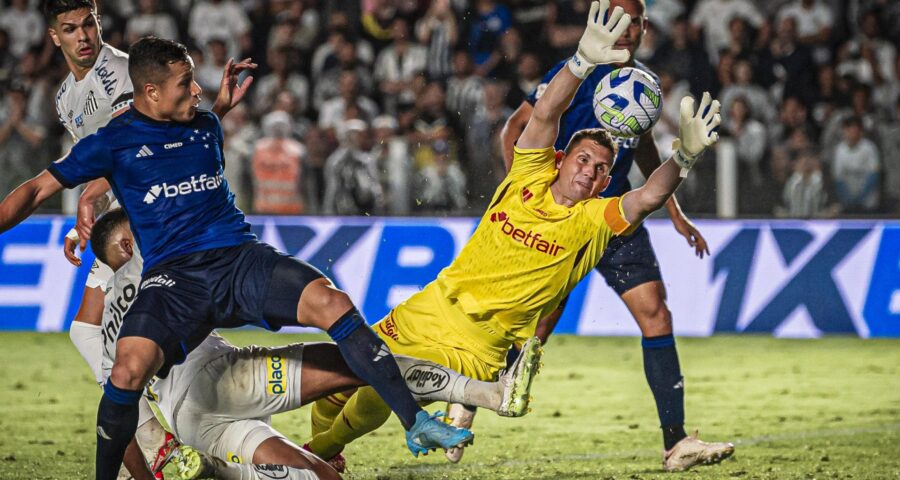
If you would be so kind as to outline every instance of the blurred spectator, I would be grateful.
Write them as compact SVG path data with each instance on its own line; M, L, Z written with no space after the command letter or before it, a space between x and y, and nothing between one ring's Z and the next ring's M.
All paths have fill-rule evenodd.
M46 136L46 130L40 121L39 112L28 110L28 91L22 82L13 82L6 94L0 110L0 169L3 173L0 177L0 195L6 196L17 186L35 175L46 166L40 147Z
M762 186L764 179L762 173L761 162L766 151L766 130L762 123L752 118L749 103L744 96L734 97L725 116L724 129L735 141L737 157L740 162L741 174L749 176L750 184L756 187Z
M850 105L832 114L826 126L822 136L821 142L826 152L832 152L841 138L841 132L844 127L844 122L851 117L857 117L861 122L864 135L874 139L878 137L878 127L881 123L877 110L872 106L870 98L870 89L863 86L856 86L850 94Z
M325 182L326 186L323 204L323 212L327 214L340 215L372 215L381 213L383 205L383 192L380 184L375 159L367 152L368 136L368 127L364 121L355 119L346 122L344 134L339 147L326 161L325 170Z
M371 68L363 64L357 55L357 45L345 37L341 37L343 40L338 43L332 59L326 62L325 68L317 81L314 91L313 103L314 107L320 110L325 102L340 94L340 78L345 70L354 72L359 93L364 96L370 95L374 92Z
M564 0L559 2L549 2L545 28L549 46L553 49L551 55L547 60L553 62L571 55L576 48L585 28L584 20L589 10L590 2L586 0Z
M0 29L0 89L5 90L7 84L11 81L16 65L17 60L11 52L10 50L9 35L6 30Z
M485 85L482 102L471 120L470 127L466 133L466 144L468 151L468 169L471 180L469 187L470 197L473 204L486 208L496 188L506 175L506 171L502 158L498 136L506 120L512 113L512 109L504 104L506 85L497 81L492 81Z
M373 129L374 139L371 154L374 158L380 175L380 180L385 196L386 213L392 215L408 215L410 211L412 161L406 140L397 134L398 123L393 116L383 115L376 118L373 122Z
M483 97L483 79L475 75L470 55L464 50L459 50L453 54L453 76L447 80L446 107L457 124L461 126L466 124L474 113Z
M195 43L199 45L205 45L213 38L223 39L226 43L227 56L238 59L243 51L250 51L250 31L251 25L248 17L239 3L233 0L198 0L191 10L188 30Z
M676 78L688 81L691 87L691 92L698 97L704 91L710 91L714 74L707 55L701 45L690 40L688 33L688 25L685 17L678 17L672 25L670 40L659 47L650 61L650 64L658 68L657 74L668 70Z
M734 63L732 79L734 83L723 89L718 96L723 107L724 113L727 117L728 110L736 98L742 97L755 118L770 121L775 118L776 113L774 105L767 92L757 84L752 83L753 70L750 62L746 60L739 60Z
M427 70L429 78L435 80L442 80L450 76L452 72L451 59L451 53L458 40L458 26L450 4L450 0L433 0L425 15L416 25L416 37L419 43L427 46Z
M419 209L428 212L458 212L466 206L466 179L456 159L452 157L449 143L443 140L437 140L430 145L433 162L421 169L417 175L415 197Z
M302 185L302 167L304 152L304 145L290 137L293 130L291 117L286 112L276 111L263 116L261 133L263 137L255 145L252 161L254 184L253 203L255 212L262 214L296 215L304 212Z
M393 38L391 26L397 15L397 9L395 4L395 0L372 0L370 8L362 13L361 23L363 36L369 40L377 53L383 48L390 44Z
M657 28L663 37L668 37L671 31L671 27L677 18L682 17L685 13L685 6L682 0L655 0L649 3L646 15L651 23Z
M508 9L494 0L475 0L475 11L468 32L467 43L469 51L476 66L476 73L481 76L488 76L501 59L501 55L499 51L500 40L503 35L511 26L511 15Z
M203 103L204 108L211 108L218 93L225 64L228 60L227 45L225 39L215 38L210 38L202 55L202 62L198 64L195 61L195 79L202 89Z
M0 28L6 31L9 36L9 50L16 57L20 57L29 49L42 43L46 32L44 21L38 9L29 7L28 0L10 0L8 8L0 11Z
M240 209L249 213L253 204L252 190L253 184L253 175L251 164L255 142L259 137L259 131L249 117L247 105L241 102L221 119L225 143L223 148L225 161L224 171L231 190L235 196L235 202Z
M305 159L303 180L304 184L303 189L306 193L307 207L307 213L322 213L322 205L325 193L325 167L327 159L336 149L333 138L324 131L313 124L307 131L304 138L307 154Z
M775 37L770 46L770 51L773 63L772 67L773 73L779 85L783 97L794 96L801 98L804 104L809 105L815 100L815 65L810 48L797 42L796 23L792 17L787 17L779 21Z
M881 168L879 155L874 143L870 140L863 138L863 128L861 119L854 116L843 121L842 141L837 145L832 162L832 169L838 198L843 212L850 213L872 213L879 207L879 175Z
M421 153L425 153L425 158L429 157L429 153L425 151L430 143L436 140L449 140L451 132L449 116L445 106L446 97L443 89L438 82L430 82L417 99L416 107L410 112L414 119L410 136L410 142L424 152L415 151L414 155L418 164L422 165ZM456 132L462 136L464 132Z
M347 117L348 110L358 109L358 114L361 114L365 123L374 119L378 112L378 107L370 98L360 95L358 78L354 70L345 70L340 73L338 81L338 96L327 101L321 106L318 124L320 128L336 130Z
M877 11L871 10L864 14L860 21L861 27L861 33L843 45L839 50L839 57L838 73L853 75L859 82L873 87L877 87L897 80L894 73L897 54L896 46L891 42L886 40L882 35Z
M541 32L545 24L547 15L549 10L549 5L554 3L543 0L514 0L507 3L513 18L513 24L517 26L520 31L529 33L523 37L524 50L530 52L538 52L545 48L546 43L543 35L537 34L529 34L532 32Z
M706 50L713 64L717 63L719 51L729 46L729 25L733 18L743 18L754 28L758 28L763 24L764 18L753 3L747 0L700 0L695 6L690 19L690 24L692 28L692 35L696 40L702 30Z
M807 150L800 154L794 166L794 171L786 183L782 195L783 207L776 210L776 215L797 218L817 218L827 216L831 216L836 213L834 208L828 208L828 198L825 180L818 157L813 151Z
M900 97L894 101L892 116L881 125L880 140L881 138L881 151L883 155L884 170L884 191L889 198L884 202L893 213L900 213Z
M306 1L277 0L271 3L275 17L275 27L270 32L266 43L270 49L285 46L289 46L302 52L307 52L312 49L320 30L321 18L318 10L312 6L314 2Z
M125 34L125 41L130 45L142 37L152 35L162 38L179 41L179 36L176 23L171 14L166 12L160 12L158 8L158 0L139 0L138 5L139 13L128 19Z
M779 22L785 18L791 18L795 21L799 43L813 47L818 63L823 63L829 61L829 53L827 48L834 25L834 16L831 6L820 0L794 0L779 11L777 18Z
M396 113L399 105L411 105L414 101L414 95L410 85L417 74L425 70L427 59L427 49L411 41L409 25L403 18L396 18L392 25L393 43L385 48L379 53L374 66L374 77L382 98L382 104L387 112Z
M500 58L499 62L493 71L491 77L505 81L509 83L515 82L517 78L517 67L522 54L522 38L520 32L514 28L509 28L501 38L499 50Z
M280 46L269 50L267 57L267 63L270 69L270 73L262 77L253 87L253 102L256 113L260 115L271 110L278 94L282 92L288 92L296 101L296 113L301 114L306 111L309 101L309 84L306 78L292 68L291 59L297 56L295 51L290 46Z
M506 98L506 105L512 108L517 108L534 89L540 84L543 74L542 66L537 55L526 52L520 57L512 84Z

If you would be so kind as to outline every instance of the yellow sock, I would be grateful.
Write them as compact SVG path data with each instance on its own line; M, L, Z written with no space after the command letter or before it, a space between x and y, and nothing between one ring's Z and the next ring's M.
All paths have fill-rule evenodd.
M372 387L362 387L350 399L332 423L329 429L314 436L309 445L312 452L324 459L329 459L341 451L348 444L354 440L376 429L385 423L390 416L391 411Z
M347 402L350 396L340 392L314 402L311 412L311 435L315 436L328 430Z

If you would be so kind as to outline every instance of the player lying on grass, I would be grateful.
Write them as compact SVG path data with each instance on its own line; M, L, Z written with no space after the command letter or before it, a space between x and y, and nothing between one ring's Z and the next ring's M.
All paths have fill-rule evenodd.
M619 6L608 15L608 3L593 2L586 30L571 64L557 73L540 98L516 148L513 166L499 187L475 231L456 259L422 290L400 304L374 328L394 352L432 360L476 379L490 379L503 367L509 346L532 338L538 321L547 316L594 267L611 238L633 231L647 215L663 206L681 182L680 172L689 170L703 150L718 139L713 130L719 123L718 106L706 93L696 114L692 97L682 99L679 139L675 154L652 173L645 185L620 197L598 199L597 194L608 185L617 147L607 132L595 128L575 133L564 152L554 151L560 118L582 81L596 64L628 61L628 51L612 49L632 20ZM383 424L391 413L373 390L361 387L340 409L340 395L315 403L313 414L314 437L309 444L312 451L326 460L338 455L346 444Z
M210 112L198 110L201 90L193 78L193 63L183 44L151 37L138 40L129 50L129 75L135 88L133 106L96 133L78 142L68 154L16 189L0 203L0 232L5 232L28 217L47 199L64 188L105 177L130 218L131 225L145 261L141 288L118 333L117 355L98 408L97 431L96 479L115 480L126 449L135 433L142 390L155 373L165 378L172 366L181 362L213 329L255 325L275 331L284 326L313 326L329 332L352 371L376 389L397 414L406 432L407 446L415 454L437 447L447 448L472 442L472 432L447 425L421 409L413 398L388 347L371 330L346 294L340 291L318 270L257 240L234 201L223 172L223 136L218 118Z
M297 446L270 426L271 415L291 410L331 393L365 384L346 365L337 347L330 343L295 344L268 348L254 346L238 349L213 332L183 363L174 367L166 378L156 380L146 392L180 441L209 455L196 462L178 462L195 467L181 473L187 478L266 479L265 472L281 471L284 478L336 478L337 474L324 462ZM465 377L447 368L426 361L397 355L396 360L415 400L467 402L496 411L502 416L520 416L526 413L529 387L539 359L536 340L526 347L512 369L497 382L482 382ZM105 333L102 354L90 366L96 377L104 381L108 378L115 355L115 339L124 315L134 300L141 278L143 264L124 210L115 209L102 216L93 227L91 247L97 257L115 272L108 285L102 317L102 328ZM127 463L146 467L132 474L139 480L150 473L140 457ZM139 430L154 422L149 408L143 408Z

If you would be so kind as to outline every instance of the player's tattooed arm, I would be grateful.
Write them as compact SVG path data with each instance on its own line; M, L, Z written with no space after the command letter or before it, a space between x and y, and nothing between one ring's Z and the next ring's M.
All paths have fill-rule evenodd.
M63 189L63 185L48 171L44 170L40 174L24 183L11 192L0 204L0 233L6 232L26 219L46 200Z
M240 84L238 78L243 71L255 69L258 65L252 62L252 58L247 58L239 62L235 63L233 59L229 59L224 68L219 90L215 103L212 108L212 112L216 114L219 118L223 118L229 111L241 102L253 81L253 76L249 76Z

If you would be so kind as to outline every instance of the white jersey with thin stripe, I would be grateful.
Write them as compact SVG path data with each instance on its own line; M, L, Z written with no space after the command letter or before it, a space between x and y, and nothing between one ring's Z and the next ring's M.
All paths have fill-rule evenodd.
M108 123L114 115L129 107L133 96L133 87L128 72L128 55L104 43L93 67L82 80L77 81L71 71L62 84L56 96L56 107L59 119L76 142L93 133ZM107 283L113 274L112 270L102 262L94 261L86 282L86 287L107 290Z
M62 84L56 96L56 106L59 119L76 141L96 132L100 128L106 125L115 114L129 106L132 100L133 88L128 72L128 55L104 43L94 65L85 77L77 82L71 71Z

